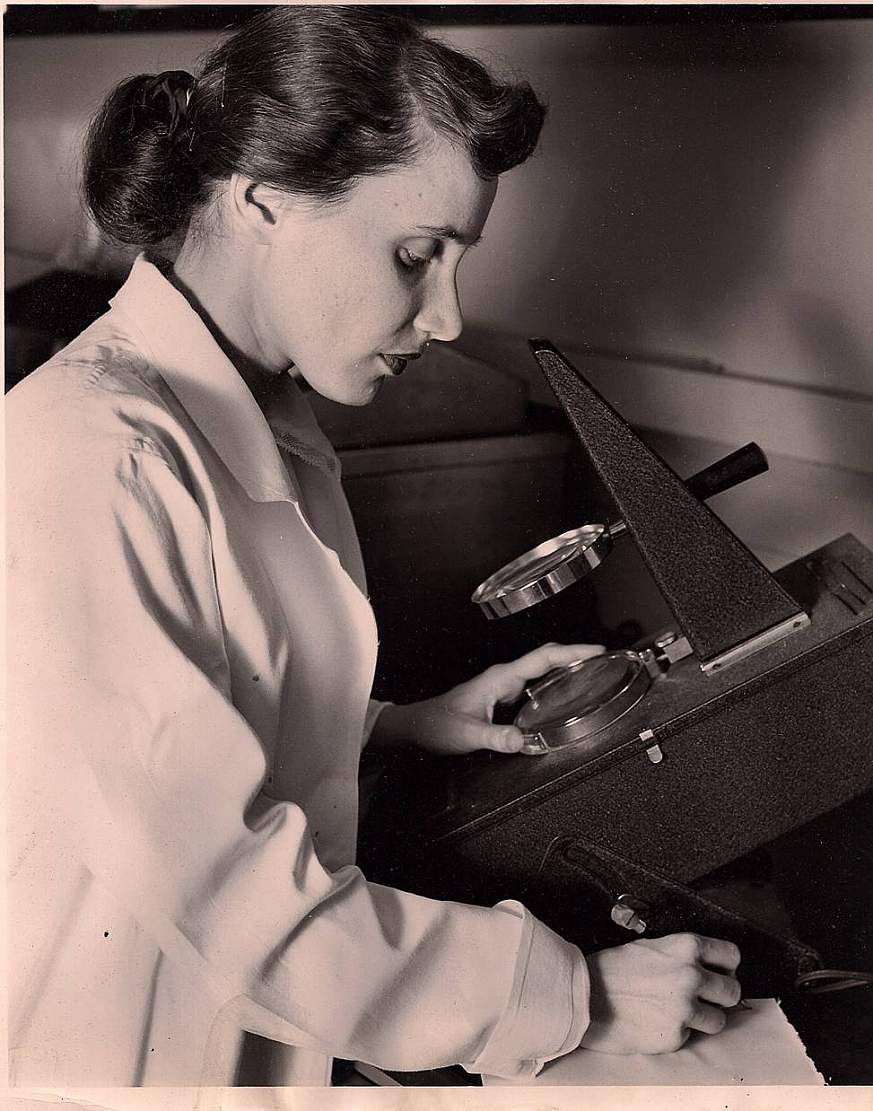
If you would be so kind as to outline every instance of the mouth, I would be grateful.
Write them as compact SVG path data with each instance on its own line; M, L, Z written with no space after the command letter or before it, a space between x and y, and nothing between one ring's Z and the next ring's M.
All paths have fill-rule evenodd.
M385 364L392 376L398 376L402 374L405 369L408 362L421 357L421 352L414 352L401 354L383 353L379 356Z

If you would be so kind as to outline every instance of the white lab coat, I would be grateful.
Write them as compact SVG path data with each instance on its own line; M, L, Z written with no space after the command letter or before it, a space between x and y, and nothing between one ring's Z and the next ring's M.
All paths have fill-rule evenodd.
M359 757L378 642L357 542L339 481L337 460L291 376L285 376L269 422L198 316L155 266L141 257L106 315L8 395L10 1071L13 1085L232 1085L246 1030L269 1040L263 1084L328 1084L331 1053L406 1070L460 1062L473 1071L530 1076L548 1059L576 1047L587 1025L587 975L581 955L513 902L487 909L429 900L367 882L354 865Z

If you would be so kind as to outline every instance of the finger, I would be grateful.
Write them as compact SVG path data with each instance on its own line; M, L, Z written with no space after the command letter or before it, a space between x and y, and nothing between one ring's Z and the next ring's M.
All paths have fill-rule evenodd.
M709 1005L701 1002L693 1011L686 1025L691 1029L708 1034L715 1034L721 1032L725 1027L727 1020L726 1012L718 1007Z
M484 746L494 751L510 753L515 753L520 751L524 744L524 736L519 728L512 726L496 726L492 725L486 727L489 731L488 744Z
M698 992L700 999L725 1007L733 1007L741 1000L741 988L739 983L734 977L721 975L715 972L706 972Z
M519 697L528 683L543 676L553 669L559 667L567 667L575 663L603 654L604 646L584 644L567 645L547 643L512 662L496 666L493 671L495 701L511 701Z
M442 740L445 747L457 753L484 750L508 753L519 752L524 742L523 736L520 730L513 726L496 725L478 720L466 715L448 715L442 722Z
M700 962L706 966L723 970L729 972L735 972L741 962L741 954L737 946L728 941L698 935Z
M522 731L513 726L496 725L467 718L459 719L459 726L455 734L458 746L465 751L486 750L510 753L518 752L524 743Z

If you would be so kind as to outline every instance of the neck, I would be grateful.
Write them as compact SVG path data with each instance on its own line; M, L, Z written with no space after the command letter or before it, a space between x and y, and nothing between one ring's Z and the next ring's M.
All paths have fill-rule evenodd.
M253 317L248 304L252 285L247 280L247 269L237 257L232 261L213 258L209 248L200 242L193 248L186 239L171 269L166 270L166 276L187 300L209 330L216 342L237 370L262 408L282 382L285 369L266 366L249 323Z

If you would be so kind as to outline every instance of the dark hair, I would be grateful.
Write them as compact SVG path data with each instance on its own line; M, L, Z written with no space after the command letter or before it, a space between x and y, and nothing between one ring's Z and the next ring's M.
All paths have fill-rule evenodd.
M123 243L156 243L185 226L196 207L207 200L215 183L238 172L266 184L326 202L342 197L357 179L410 163L420 150L422 121L466 151L478 176L493 178L529 157L536 144L546 110L527 83L496 80L478 61L422 33L416 24L388 8L341 6L276 6L254 16L206 57L198 79L179 71L127 79L111 93L90 127L85 149L84 188L86 202L102 231Z

